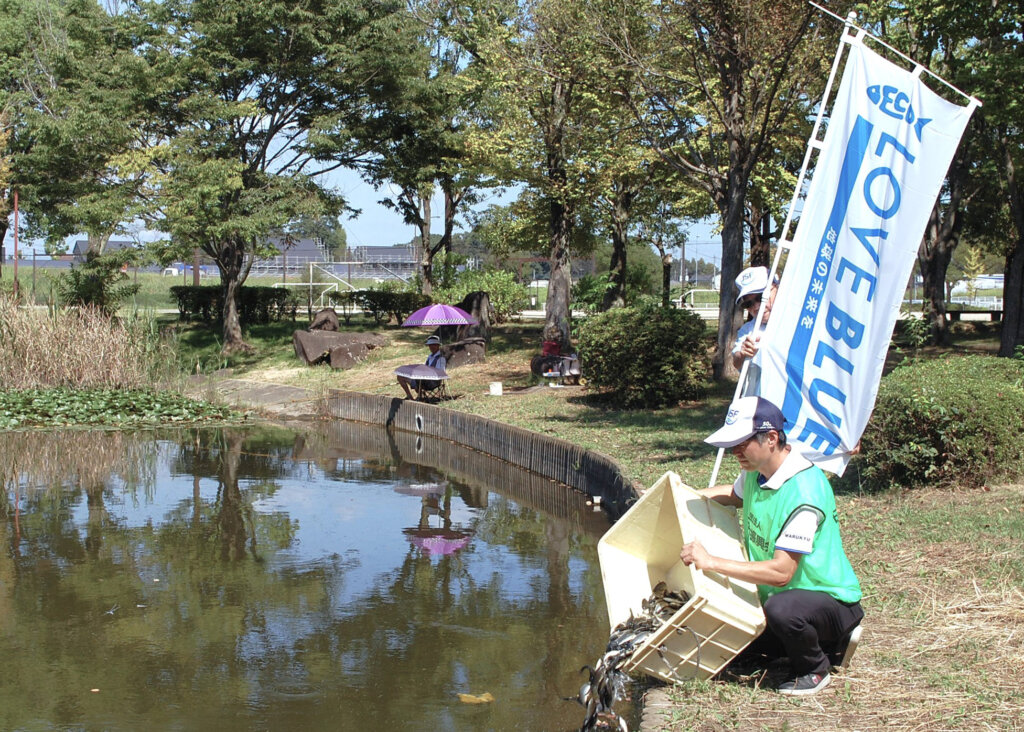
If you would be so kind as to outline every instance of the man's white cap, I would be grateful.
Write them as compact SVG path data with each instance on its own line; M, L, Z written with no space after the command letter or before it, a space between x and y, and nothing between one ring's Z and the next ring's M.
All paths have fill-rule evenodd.
M429 345L436 344L440 345L441 341L439 337L435 335L431 335L426 339L425 344Z
M743 442L758 432L767 432L773 430L784 433L785 419L777 406L763 398L753 396L740 398L732 402L727 413L724 426L705 439L705 442L719 448L731 448Z
M768 280L768 269L762 266L745 268L734 281L738 291L736 299L737 305L746 295L762 293L767 286Z

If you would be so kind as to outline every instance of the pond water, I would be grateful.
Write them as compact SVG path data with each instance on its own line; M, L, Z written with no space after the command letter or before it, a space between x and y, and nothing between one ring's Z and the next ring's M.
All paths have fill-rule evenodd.
M0 563L0 729L219 729L567 730L580 727L584 710L568 700L584 680L578 669L601 656L609 634L595 544L609 522L576 492L445 442L342 422L291 430L265 427L124 433L92 431L0 434L3 488Z

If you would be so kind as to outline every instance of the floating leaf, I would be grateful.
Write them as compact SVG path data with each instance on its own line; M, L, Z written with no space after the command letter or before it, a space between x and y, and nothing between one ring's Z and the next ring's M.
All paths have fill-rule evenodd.
M475 695L462 693L458 694L460 701L467 704L486 704L494 701L495 699L490 692L485 692L479 696Z

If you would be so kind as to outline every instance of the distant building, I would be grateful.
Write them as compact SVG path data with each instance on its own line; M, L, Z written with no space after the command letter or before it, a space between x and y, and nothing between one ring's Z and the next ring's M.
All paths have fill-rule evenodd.
M77 263L84 262L87 253L89 249L89 244L88 240L76 240L73 246L71 254L71 261ZM115 240L111 239L107 243L103 252L107 253L129 249L133 249L140 248L136 242L128 240Z

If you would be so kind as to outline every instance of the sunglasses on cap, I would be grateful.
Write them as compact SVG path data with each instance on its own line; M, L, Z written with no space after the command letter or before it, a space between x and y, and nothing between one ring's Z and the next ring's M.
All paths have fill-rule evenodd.
M762 299L762 294L756 294L743 299L740 303L740 307L745 310L750 308L761 303Z

